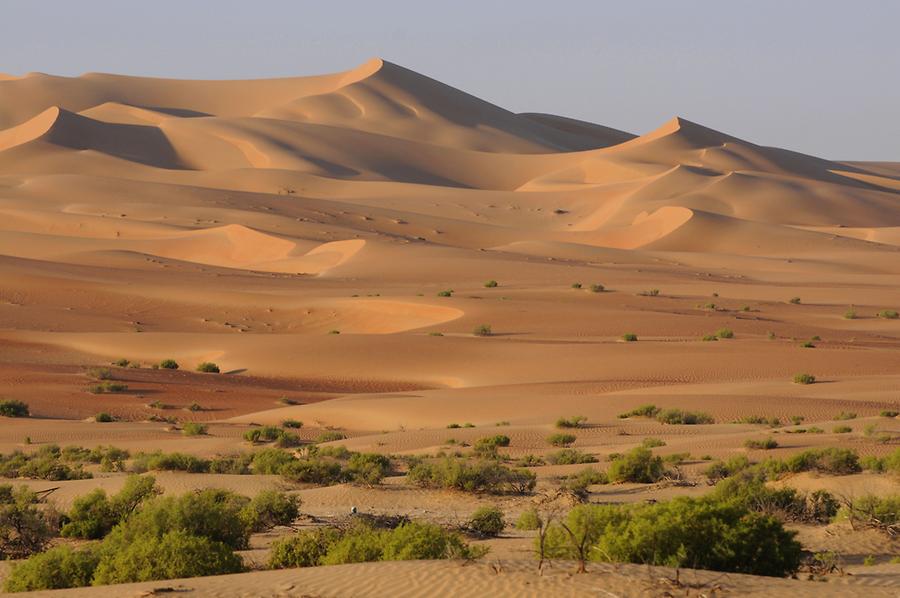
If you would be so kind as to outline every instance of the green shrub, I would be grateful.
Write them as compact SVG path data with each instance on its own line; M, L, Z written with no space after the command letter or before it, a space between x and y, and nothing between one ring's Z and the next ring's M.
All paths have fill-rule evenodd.
M709 335L705 335L700 339L703 341L710 342L714 341L718 341L718 337L717 336L712 334L707 334Z
M792 297L789 301L789 303L794 304L799 304L802 302L801 301L800 297Z
M29 408L27 404L21 401L15 400L2 400L0 403L0 416L13 418L24 417L29 417Z
M783 463L787 471L793 472L812 471L837 475L845 475L861 471L858 455L853 450L833 447L808 450L790 457Z
M334 431L327 431L322 433L317 436L314 442L317 443L325 443L337 441L346 439L346 435L340 432Z
M796 384L806 385L815 383L816 377L813 375L806 373L799 373L794 375L793 382Z
M856 419L857 415L855 412L848 412L842 411L833 418L836 420L847 420Z
M98 552L90 548L78 550L66 545L61 545L35 555L27 560L14 565L6 580L4 587L5 592L25 592L89 586L100 559Z
M815 348L816 346L815 344L810 341L808 341L801 344L802 349L803 348Z
M576 289L581 289L582 287L582 283L578 282L574 283L572 283L571 288Z
M188 422L183 425L182 434L186 436L191 436L206 435L208 430L207 425L195 422Z
M494 506L485 506L475 511L467 522L465 527L470 531L481 536L496 537L505 529L506 525L502 511L498 508Z
M202 362L196 366L196 371L200 372L209 373L220 373L220 368L215 363L209 362Z
M485 281L484 286L486 288L495 288L499 286L497 281L495 280L490 280L486 282Z
M264 475L264 474L275 475L281 474L283 468L288 464L297 460L288 452L274 448L267 448L254 453L252 457L252 469L255 474Z
M848 505L841 509L841 515L848 519L857 528L871 528L885 533L890 537L895 537L900 530L900 495L895 494L881 497L872 495L866 495L851 501Z
M747 439L744 444L748 449L770 450L778 447L778 443L772 438L771 437L761 440Z
M605 290L605 286L601 284L597 283L595 283L590 285L590 291L595 293L599 293L604 291Z
M620 420L631 417L643 417L654 418L660 413L661 409L651 404L646 404L638 407L628 412L619 415Z
M346 475L339 463L320 459L306 459L304 460L292 460L284 465L278 472L286 479L292 482L322 485L332 485L346 482Z
M572 444L577 440L576 436L572 434L562 433L557 433L551 435L547 437L546 441L550 444L554 446L561 447L568 446Z
M536 510L532 507L522 513L516 521L515 528L519 530L526 531L539 529L541 525L541 519Z
M484 337L491 336L492 334L491 326L487 324L481 324L474 329L473 333L475 336L479 336Z
M55 533L55 513L51 511L46 512L40 508L38 496L28 488L23 486L14 488L10 485L0 485L0 560L25 558L44 549Z
M304 422L292 419L289 419L282 421L282 426L285 428L295 429L299 429L303 427L303 423Z
M175 360L171 359L165 359L158 364L159 368L176 370L179 369L179 364Z
M720 328L715 334L718 338L723 339L731 339L734 337L734 333L731 329L725 328Z
M900 318L900 314L894 310L883 310L876 313L877 317L885 319L896 319Z
M610 465L608 473L609 479L614 482L655 483L667 474L662 458L654 455L648 448L638 447L613 460Z
M115 421L115 418L111 415L105 412L101 412L94 416L94 421L100 423L107 423Z
M492 460L471 462L461 459L448 457L435 461L417 463L410 468L408 475L409 481L421 487L451 489L472 492L483 492L493 494L525 494L533 490L536 482L535 474L524 469L511 469Z
M647 437L642 440L641 445L645 448L653 448L666 446L667 443L661 439L651 437Z
M128 476L122 490L109 498L103 489L97 489L88 494L77 498L67 516L68 520L61 530L61 536L84 539L99 539L104 537L118 524L126 519L142 504L160 493L153 476Z
M661 290L653 288L655 289L653 289L645 290L638 293L640 296L655 297L659 295Z
M263 532L278 526L288 526L298 518L301 501L299 497L272 490L264 490L256 495L240 512L240 517L247 529L254 533Z
M598 462L594 456L572 448L565 448L547 455L547 462L554 465L560 465L581 464Z
M850 307L845 311L844 316L845 319L855 319L858 317L857 312L854 308Z
M702 412L692 412L679 409L665 409L656 414L656 420L664 424L681 425L711 424L715 421L710 415Z
M782 576L795 572L800 566L801 546L794 538L795 533L784 530L782 524L773 517L751 512L731 503L702 499L678 498L656 504L625 506L582 505L574 508L564 520L549 529L546 540L552 555L584 561L589 559L616 562L626 562L675 567L689 567L759 575Z
M100 585L238 573L244 570L243 560L226 545L204 537L191 535L184 530L173 530L158 536L146 536L122 546L117 546L115 551L105 551L94 573L92 585Z
M452 297L454 291L450 289L446 290L444 290L437 293L438 298L439 297Z
M581 428L587 421L587 417L578 415L568 418L561 417L557 420L555 424L557 428Z
M199 412L204 410L204 408L199 404L195 402L190 403L186 408L188 411L195 412Z
M391 472L391 463L389 458L384 455L373 453L355 453L350 456L347 467L347 472L349 476L354 482L370 486L380 484L385 477Z
M840 425L833 427L832 432L838 434L848 433L852 432L852 427L844 425Z
M181 471L189 473L205 473L209 471L210 461L182 453L164 453L157 451L152 453L140 453L135 456L132 468L135 472L154 471Z
M119 359L113 362L113 365L124 368L124 367L128 367L131 363L128 359L122 358Z
M636 334L632 333L627 333L622 335L622 340L626 342L634 342L638 340L638 338Z
M590 485L607 484L610 482L608 475L589 467L587 467L574 474L568 476L562 484L562 488L570 491L583 500L587 497L587 490Z
M312 530L305 530L293 535L280 538L273 543L271 547L269 567L273 569L320 566L329 549L341 536L335 528L319 528Z
M103 367L91 367L86 370L87 376L96 380L110 380L114 379L113 372L109 368Z
M227 456L218 456L209 461L209 473L240 475L245 475L250 473L250 466L253 459L252 455L246 454L238 454Z
M768 418L764 416L757 416L743 416L734 423L767 425L774 427L781 425L781 421L780 418L774 416ZM802 418L795 423L802 421Z
M880 417L895 418L899 415L900 415L900 412L892 410L884 410L879 413Z
M704 472L705 475L714 481L726 478L734 475L750 467L750 463L747 457L743 455L738 455L728 459L727 461L718 461L710 465Z
M88 391L94 394L107 394L124 392L128 390L128 385L120 382L104 381L88 387Z

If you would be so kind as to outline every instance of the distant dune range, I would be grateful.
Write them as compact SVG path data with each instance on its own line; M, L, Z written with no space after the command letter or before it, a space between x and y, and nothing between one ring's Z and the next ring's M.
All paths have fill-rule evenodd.
M583 330L546 311L573 280L596 277L634 291L663 281L670 291L693 295L692 282L743 281L760 300L785 300L759 285L801 282L811 271L822 284L842 286L845 274L892 277L900 273L900 165L886 163L836 162L750 143L677 117L640 137L602 125L541 113L516 114L389 62L375 59L347 72L318 76L246 81L191 81L94 74L73 78L36 74L0 78L0 334L18 343L33 340L110 358L125 350L148 359L165 349L133 332L181 334L169 351L191 359L214 355L228 366L276 376L291 374L295 351L304 364L298 371L346 377L354 364L331 367L342 353L319 352L311 345L267 356L264 342L241 352L233 340L217 344L208 340L222 334L383 334L418 331L453 321L459 335L485 320L510 332L510 348L532 335L548 342L571 342L566 334L621 334L589 308L570 305L565 313L584 313ZM467 343L446 343L446 362L418 347L410 348L410 361L380 369L386 377L457 386L488 381L513 383L516 374L488 376L489 362L469 363ZM514 283L507 313L472 290L491 277ZM648 310L639 322L656 321L677 338L690 338L698 331ZM103 343L87 343L77 334L102 333ZM633 307L617 299L614 313L635 314ZM592 379L588 365L568 375ZM457 291L454 300L436 296L446 288ZM370 367L359 367L365 377L379 377ZM646 285L640 273L657 272ZM271 347L294 347L282 338ZM666 313L692 307L685 301Z

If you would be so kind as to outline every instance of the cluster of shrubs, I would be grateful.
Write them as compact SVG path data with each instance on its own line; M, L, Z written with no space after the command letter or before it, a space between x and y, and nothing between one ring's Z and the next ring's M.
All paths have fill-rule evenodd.
M878 472L900 472L900 449L882 458L868 457L861 459L855 451L849 449L836 447L828 447L807 450L783 459L767 459L752 465L745 456L737 456L723 462L721 461L711 464L705 473L711 479L716 480L747 472L769 479L776 479L788 473L813 472L835 475L849 475L866 469Z
M711 424L715 422L714 418L708 414L703 412L694 412L678 409L663 409L651 404L640 406L630 411L623 413L618 416L621 419L633 417L644 417L653 418L662 423L667 424L693 425L700 424Z
M536 478L534 473L521 468L510 468L494 460L470 460L452 457L445 457L440 459L420 461L412 464L408 473L408 481L421 487L493 494L527 494L535 488Z
M422 560L461 558L469 560L483 556L488 551L482 548L469 546L457 532L447 530L435 524L423 522L405 521L392 529L386 529L360 518L347 528L329 527L302 531L294 535L277 540L272 546L269 566L273 569L379 561Z
M323 485L333 485L348 482L370 485L378 485L392 471L390 458L380 454L351 452L344 447L322 447L310 446L298 457L286 451L275 448L267 448L251 454L243 454L206 459L182 453L140 453L135 456L131 468L136 474L151 471L180 471L190 473L211 473L280 475L290 482Z
M100 490L78 500L64 519L62 533L68 537L97 540L80 548L61 545L36 554L14 567L6 579L5 590L11 592L28 591L235 573L244 570L243 561L234 551L248 548L250 534L279 525L289 525L299 514L299 499L273 491L261 493L251 500L227 491L210 489L175 497L159 497L152 477L129 478L121 492L109 498Z
M242 436L245 440L254 444L265 443L272 443L281 448L288 448L300 446L301 440L297 434L275 426L264 426L247 430Z
M772 516L750 511L734 501L709 498L679 498L661 503L620 506L606 505L581 505L574 508L563 518L557 521L544 521L534 512L520 519L520 524L542 530L535 539L535 549L541 559L558 558L578 561L580 571L585 571L587 561L626 562L677 567L687 567L770 576L783 576L795 572L801 564L801 545L794 539L795 533L785 530L781 522Z
M9 454L0 455L0 477L41 479L55 481L92 478L92 473L83 470L83 465L88 463L100 464L102 471L123 471L125 459L129 457L128 452L114 447L97 447L91 450L78 447L66 447L62 449L56 445L45 445L33 453L27 454L20 451L15 451Z

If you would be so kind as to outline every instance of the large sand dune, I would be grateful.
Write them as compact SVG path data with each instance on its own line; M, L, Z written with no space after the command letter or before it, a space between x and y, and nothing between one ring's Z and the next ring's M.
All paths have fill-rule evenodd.
M745 441L777 433L777 457L820 446L850 447L867 456L892 451L900 428L881 412L899 410L900 321L890 317L900 306L900 163L835 161L751 143L676 116L643 136L550 113L514 113L397 65L376 58L347 72L319 76L240 81L189 81L100 74L0 76L0 396L27 401L34 417L0 425L1 450L30 449L46 444L117 444L135 451L162 448L208 456L247 449L240 436L249 425L302 419L304 440L339 427L351 449L397 454L431 453L496 433L498 423L511 438L510 455L545 454L555 419L584 413L592 425L579 431L576 446L601 458L639 445L647 435L666 439L661 454L684 452L718 458L749 453ZM659 595L662 572L625 567L586 576L534 575L522 560L531 540L516 534L493 541L505 572L438 564L365 565L184 582L209 595L252 595L260 583L326 596L375 595L572 595L605 586L609 595ZM893 595L899 586L894 543L831 527L802 532L809 549L845 551L857 575L826 583L696 575L706 583L749 595ZM298 490L312 514L335 517L353 506L453 522L489 499L410 489L398 477L387 490L343 486ZM671 426L617 415L646 403L710 412L717 423L705 426ZM591 494L595 502L639 501L706 492L705 481L694 487L609 486ZM253 492L276 486L276 479L165 475L162 483L170 493L209 485ZM862 474L840 481L801 476L786 482L801 487L889 494L898 488L895 479ZM90 395L85 368L124 358L143 366L114 372L130 389L119 394ZM64 504L93 487L119 488L123 478L117 474L62 484L57 495ZM188 438L159 419L210 421L210 435ZM541 489L578 466L537 467ZM737 421L755 416L779 417L784 425L774 431ZM823 434L792 434L791 417L822 427ZM225 373L218 376L191 371L201 361L215 361ZM510 515L522 511L530 499L497 499ZM847 411L856 414L851 433L831 432ZM816 374L820 383L801 387L790 381L799 371ZM123 420L107 424L83 421L104 410ZM182 364L178 372L148 368L166 357ZM732 330L735 338L703 341L721 329ZM860 566L869 552L879 558L873 569ZM490 337L472 334L480 325L490 325ZM687 470L698 477L702 461Z

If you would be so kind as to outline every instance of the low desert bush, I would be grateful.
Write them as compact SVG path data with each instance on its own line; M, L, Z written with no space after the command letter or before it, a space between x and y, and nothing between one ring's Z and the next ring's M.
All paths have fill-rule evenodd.
M171 359L166 359L161 361L158 365L159 368L164 369L170 369L175 370L179 369L179 364L175 360Z
M28 405L22 401L14 400L2 400L0 403L0 416L14 418L28 417L30 414Z
M457 533L445 530L437 525L413 521L404 523L393 529L378 529L361 522L346 529L329 528L301 532L296 535L278 540L273 546L269 566L273 568L297 567L394 560L427 560L456 558L473 559L484 555L487 551L468 546Z
M673 500L654 504L621 506L599 505L583 505L573 508L564 519L551 525L544 540L544 552L549 556L578 561L580 571L584 571L587 561L626 562L674 567L687 567L782 577L794 573L799 567L801 559L801 546L794 538L795 532L786 531L780 522L773 517L749 511L734 504L708 499L678 498Z
M566 418L562 417L558 418L555 424L557 428L580 428L587 422L587 418L584 416L572 416L574 417Z
M407 477L412 483L422 487L452 489L470 492L482 492L492 494L525 494L533 490L536 482L535 474L524 469L515 469L507 467L492 460L480 461L469 461L457 458L446 457L435 461L424 461L411 466Z
M55 511L41 508L39 496L24 486L14 487L6 484L0 486L0 560L21 559L41 551L46 547L55 534L57 517Z
M640 406L628 412L623 413L618 416L621 419L632 417L645 417L654 418L660 413L661 409L651 404Z
M657 421L666 424L681 425L713 424L714 420L710 415L702 412L694 412L678 409L667 409L659 412L656 416Z
M480 508L474 512L465 525L466 530L478 535L486 537L496 537L505 529L506 525L502 511L498 508L494 506L486 506Z
M769 417L753 415L751 416L743 416L734 423L749 424L767 425L771 427L776 427L781 425L781 419L775 416Z
M536 510L532 507L522 513L516 521L515 524L515 528L522 531L537 530L541 525L541 520Z
M613 482L653 483L658 481L667 474L661 457L653 455L650 449L638 447L611 461L608 472L609 480Z
M605 286L601 284L597 283L595 283L590 285L590 291L595 293L599 293L604 291L605 290Z
M128 385L120 382L104 381L97 384L90 385L87 390L93 394L105 394L126 392L128 389Z
M551 435L547 437L546 441L550 444L554 446L561 447L568 446L574 443L577 439L576 435L565 433L557 433Z
M245 526L252 533L264 532L278 526L289 526L298 518L301 501L299 497L274 490L265 490L259 493L244 506L239 515Z
M196 366L196 371L206 373L220 373L220 368L215 363L211 362L202 362Z
M340 432L331 430L323 432L317 436L314 442L318 444L332 442L346 439L346 435Z
M718 338L723 339L730 339L734 338L734 333L731 329L727 328L722 328L717 330L715 334Z
M877 317L885 319L896 319L900 318L900 314L894 310L883 310L876 313Z
M484 283L484 287L487 288L495 288L499 286L498 282L495 280L489 280Z
M622 335L622 340L626 342L634 342L638 340L638 338L636 334L632 333L627 333Z
M852 432L852 427L844 425L833 426L832 431L833 433L838 434L848 433Z
M191 436L206 435L208 430L207 425L201 423L193 422L188 422L183 425L182 430L182 434L186 436Z
M474 329L473 332L474 335L484 337L491 336L492 334L491 326L487 324L481 324Z
M749 449L766 450L774 449L778 447L778 443L772 437L760 440L754 439L747 439L744 444L745 447Z
M794 383L804 385L812 384L816 382L816 376L806 373L799 373L794 375L793 380Z
M576 449L569 448L565 448L545 456L547 462L553 465L566 465L592 463L597 462L597 458L592 455L583 452Z

